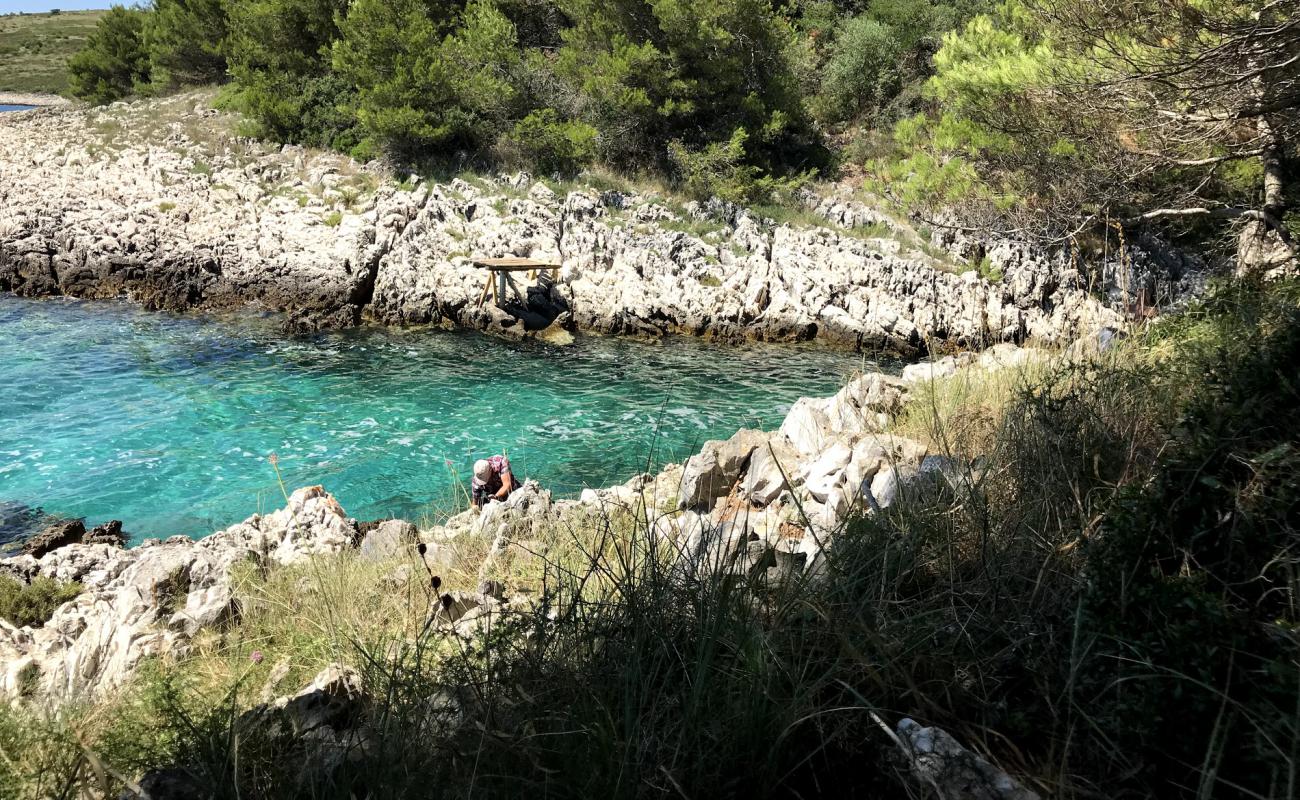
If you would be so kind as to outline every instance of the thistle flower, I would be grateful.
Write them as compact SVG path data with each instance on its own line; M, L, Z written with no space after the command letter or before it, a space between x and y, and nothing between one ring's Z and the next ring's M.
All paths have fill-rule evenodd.
M264 656L261 650L254 650L250 655L250 661L254 664L260 664L264 660Z

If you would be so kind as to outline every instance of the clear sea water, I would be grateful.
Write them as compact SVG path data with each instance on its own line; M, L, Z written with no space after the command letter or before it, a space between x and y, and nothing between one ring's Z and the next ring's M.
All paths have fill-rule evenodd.
M4 104L0 104L0 112L29 110L36 107L34 106L26 105Z
M568 348L428 328L401 330L367 328L289 339L279 333L276 319L256 316L180 316L144 311L124 303L21 299L0 293L0 542L43 523L42 514L86 518L88 525L121 518L134 539L182 534L198 536L284 503L270 457L274 453L287 488L322 483L358 520L394 516L435 522L449 510L474 458L505 450L521 477L533 478L562 495L623 481L635 472L690 455L705 439L726 437L742 426L775 427L797 397L832 393L863 360L849 353L785 346L724 347L684 338L654 343L587 336Z

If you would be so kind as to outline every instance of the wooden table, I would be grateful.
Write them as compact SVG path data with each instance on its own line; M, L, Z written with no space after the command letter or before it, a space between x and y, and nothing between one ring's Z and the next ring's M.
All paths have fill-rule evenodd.
M506 272L531 272L530 277L534 279L541 270L551 271L553 279L560 267L559 263L541 261L517 257L506 257L504 258L478 259L472 261L473 267L485 270L489 273L482 292L478 300L478 307L483 305L490 291L494 296L494 302L499 306L506 291Z

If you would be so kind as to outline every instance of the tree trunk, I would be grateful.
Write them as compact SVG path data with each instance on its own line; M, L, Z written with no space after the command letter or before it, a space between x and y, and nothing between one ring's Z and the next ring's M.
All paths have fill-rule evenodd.
M1261 115L1257 121L1257 128L1261 142L1261 162L1263 169L1263 200L1262 211L1280 221L1286 210L1283 187L1283 170L1281 153L1282 147L1273 125L1267 115Z
M1239 234L1237 252L1237 275L1264 272L1296 266L1296 246L1281 226L1287 210L1284 189L1282 157L1282 143L1269 114L1265 113L1256 117L1256 127L1260 142L1260 158L1263 172L1262 185L1263 194L1261 209L1263 219L1256 219L1247 223ZM1265 70L1254 81L1257 99L1261 106L1273 100L1273 86L1269 73Z

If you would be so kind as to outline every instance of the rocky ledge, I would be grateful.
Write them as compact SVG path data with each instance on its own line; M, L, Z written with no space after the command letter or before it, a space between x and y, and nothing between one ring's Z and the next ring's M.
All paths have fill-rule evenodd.
M1061 342L1119 321L1115 312L1093 299L1084 278L1064 260L1007 242L991 246L925 239L907 225L850 198L809 196L807 207L782 224L729 204L678 203L655 193L534 181L529 175L430 182L413 176L400 180L375 165L363 166L341 156L235 136L237 118L210 109L212 95L200 93L99 109L51 108L0 117L0 290L31 296L126 297L152 308L177 310L251 305L288 312L291 329L306 330L362 323L457 325L522 337L555 327L649 336L673 332L727 339L820 340L862 348L918 353L936 341L978 346L1001 341ZM479 303L485 277L472 258L518 256L563 263L558 275L527 278L517 272L500 302ZM957 251L986 266L982 278Z

